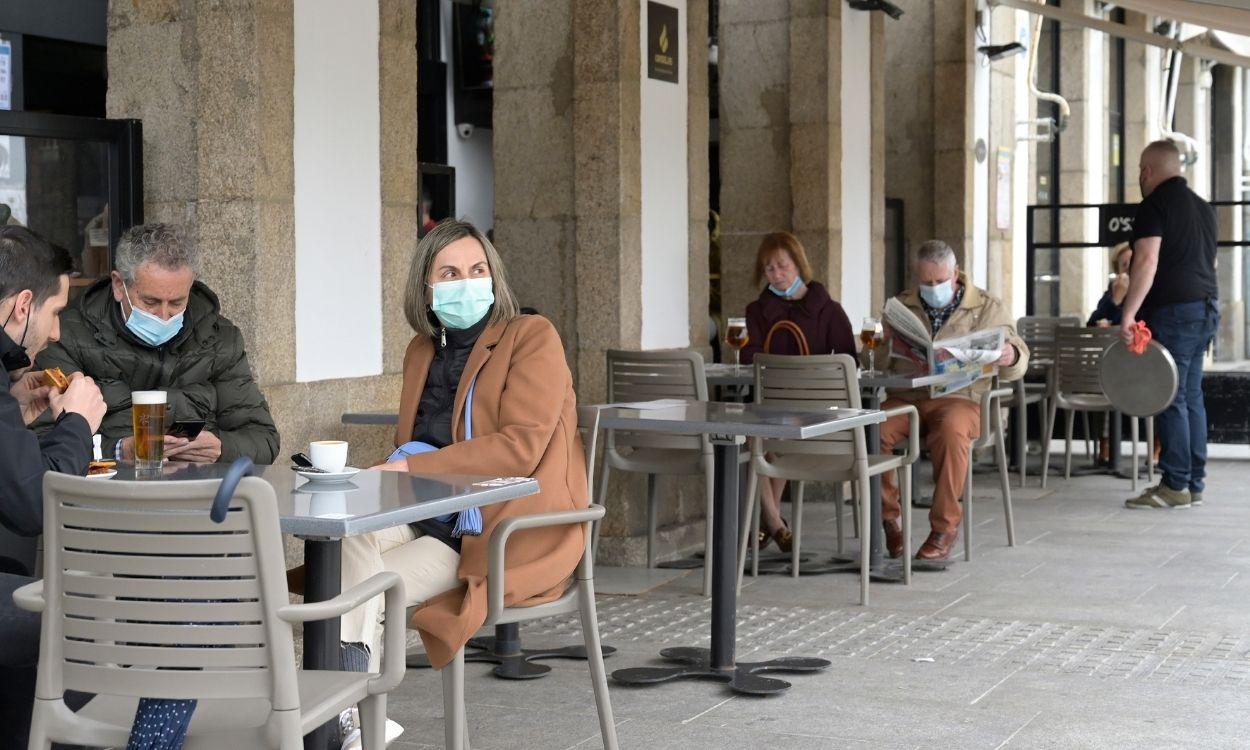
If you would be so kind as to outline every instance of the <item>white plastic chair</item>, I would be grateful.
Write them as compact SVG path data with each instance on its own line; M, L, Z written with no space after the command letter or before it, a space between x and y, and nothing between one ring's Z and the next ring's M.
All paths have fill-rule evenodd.
M703 589L704 596L711 596L712 538L714 503L714 465L712 448L707 436L696 434L688 436L609 430L606 439L599 505L606 505L610 475L613 470L647 474L647 505L648 515L647 568L655 568L658 513L658 476L704 476L706 513ZM703 358L695 351L663 351L643 352L611 350L607 352L608 400L615 403L667 399L680 399L688 401L708 401L708 393ZM598 550L600 524L595 525L593 549Z
M580 616L604 750L617 750L618 743L608 689L598 626L593 581L593 555L591 551L591 525L604 517L604 507L592 503L587 509L536 514L505 519L497 525L490 537L487 580L488 612L484 626L529 621L555 615L578 613ZM558 600L533 606L506 606L504 601L505 581L505 554L508 538L520 530L571 524L585 525L586 545L575 575L575 581ZM469 746L464 695L464 652L463 647L442 671L446 747L450 750L463 750ZM593 470L600 412L594 406L578 407L578 426L583 435L587 461L587 488L593 487ZM526 746L519 739L515 746Z
M904 531L904 581L910 584L911 467L919 455L919 417L914 405L885 410L887 417L907 414L910 428L909 441L904 455L868 453L863 427L809 440L753 440L747 495L749 502L744 511L739 543L738 584L741 588L748 539L758 560L759 476L781 478L798 482L792 497L793 537L791 571L796 578L799 574L804 482L855 482L861 539L868 539L868 478L890 471L898 471ZM755 360L755 403L764 405L804 408L862 408L856 360L849 355L788 356L757 354ZM861 604L868 604L869 546L861 543ZM840 532L842 508L838 501L836 510Z
M1015 534L1008 464L1007 464L1004 422L1002 418L1002 401L1013 394L1013 386L999 386L996 377L993 386L982 395L980 409L982 427L980 437L971 445L963 501L963 533L965 549L965 561L971 561L973 475L975 451L993 445L1000 480L1000 488L1003 500L1008 546L1015 547Z
M404 584L394 572L379 573L327 602L290 605L274 489L259 477L240 481L223 523L212 523L208 512L219 482L106 482L49 472L44 477L44 579L17 590L13 597L20 607L42 613L41 646L29 748L50 748L52 743L112 747L125 747L139 697L197 700L185 748L301 748L304 735L359 703L364 749L380 750L385 746L386 695L404 676ZM296 670L291 624L336 617L385 593L385 650L382 673ZM76 714L62 699L67 689L98 696Z

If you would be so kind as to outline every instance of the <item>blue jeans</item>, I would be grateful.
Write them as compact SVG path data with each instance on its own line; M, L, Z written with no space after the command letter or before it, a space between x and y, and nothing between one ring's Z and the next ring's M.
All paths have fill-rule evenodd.
M1174 401L1156 419L1162 450L1159 464L1163 483L1175 490L1203 491L1207 453L1207 420L1202 385L1204 355L1219 325L1219 313L1215 301L1199 301L1161 306L1149 312L1148 325L1155 339L1169 351L1176 363L1178 375L1178 390Z

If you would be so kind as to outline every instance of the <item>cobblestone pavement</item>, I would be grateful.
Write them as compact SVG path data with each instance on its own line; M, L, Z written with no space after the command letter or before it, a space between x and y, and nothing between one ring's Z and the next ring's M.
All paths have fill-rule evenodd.
M746 662L784 655L824 657L834 664L826 673L793 676L786 694L765 699L736 696L715 682L689 681L648 688L611 687L622 748L861 748L1250 748L1250 492L1250 463L1215 462L1203 507L1185 511L1132 511L1122 508L1130 483L1110 477L1052 478L1049 488L1013 489L1018 546L1006 547L1000 498L991 474L977 481L972 561L935 573L917 573L911 587L873 583L871 607L858 607L855 575L747 577L738 610L738 657ZM581 661L550 661L553 671L539 681L509 682L492 677L486 664L468 666L467 693L475 748L591 748L600 746L587 672ZM619 648L607 667L659 665L659 648L708 645L708 608L697 569L641 596L599 596L599 623L604 642ZM393 747L441 747L441 699L437 672L412 670L392 699L390 713L409 729ZM834 505L812 502L805 508L803 549L818 557L834 549ZM576 644L582 635L576 618L564 617L524 625L523 638L529 646ZM928 531L924 510L915 519L917 544Z

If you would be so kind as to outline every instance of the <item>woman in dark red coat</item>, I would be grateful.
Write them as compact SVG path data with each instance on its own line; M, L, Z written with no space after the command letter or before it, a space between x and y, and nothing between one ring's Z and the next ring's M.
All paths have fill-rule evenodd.
M856 356L855 339L848 317L840 304L832 299L824 286L812 279L812 271L801 242L790 232L775 232L764 237L758 250L754 276L755 283L768 282L757 300L747 305L746 316L749 341L740 354L743 363L751 363L757 353L764 352L769 332L773 333L767 352L773 354L797 355L802 353L799 339L788 326L778 324L788 320L801 330L810 354L844 353ZM767 479L761 483L762 517L761 547L770 535L784 552L791 548L792 535L780 512L779 503L786 481L779 479Z

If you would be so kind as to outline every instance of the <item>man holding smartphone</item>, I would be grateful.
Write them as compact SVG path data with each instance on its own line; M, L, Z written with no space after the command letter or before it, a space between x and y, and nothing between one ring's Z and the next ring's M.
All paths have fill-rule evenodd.
M63 313L61 339L39 355L39 368L59 367L67 373L81 372L99 383L109 410L100 428L104 453L120 460L134 460L134 443L130 398L133 391L163 391L167 393L165 455L167 459L198 463L227 462L246 455L259 465L272 463L279 449L279 436L265 400L252 375L241 332L221 314L219 298L197 278L200 266L199 250L185 240L180 228L166 224L145 224L128 229L118 241L113 274L90 287Z

